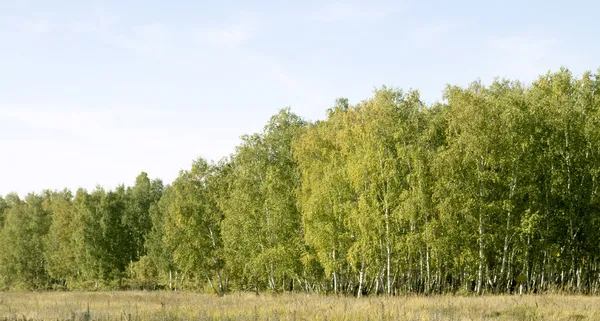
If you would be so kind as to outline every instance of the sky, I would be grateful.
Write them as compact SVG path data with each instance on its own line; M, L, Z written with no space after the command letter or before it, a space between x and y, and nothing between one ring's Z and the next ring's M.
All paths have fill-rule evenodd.
M369 97L375 88L383 86L419 90L425 103L439 101L446 84L465 85L478 79L489 84L496 76L530 82L539 75L565 66L580 76L586 70L596 71L600 66L600 2L596 1L326 1L265 1L53 0L0 0L0 196L14 191L20 195L50 189L93 189L98 185L110 189L120 184L132 185L140 171L169 183L198 156L216 161L232 153L241 135L259 132L274 113L287 106L307 120L322 119L337 97L347 97L353 104Z

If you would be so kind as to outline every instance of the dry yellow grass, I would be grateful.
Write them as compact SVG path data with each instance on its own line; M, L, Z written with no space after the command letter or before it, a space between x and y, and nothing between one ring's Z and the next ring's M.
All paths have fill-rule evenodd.
M444 296L418 297L413 296L388 298L380 297L355 298L298 294L273 295L231 294L221 298L205 294L161 292L50 292L42 293L20 292L0 292L0 320L224 320L412 320L600 320L600 297L548 295L532 296L500 296L466 297Z

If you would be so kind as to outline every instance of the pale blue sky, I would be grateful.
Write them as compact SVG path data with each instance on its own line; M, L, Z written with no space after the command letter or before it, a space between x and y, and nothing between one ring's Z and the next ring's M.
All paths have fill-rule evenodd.
M141 170L170 182L181 169L187 169L198 156L216 160L231 153L240 135L259 131L273 113L286 106L307 119L321 119L336 97L348 97L352 104L369 96L374 88L382 85L419 89L427 102L437 101L446 83L464 85L480 77L487 84L497 75L530 82L539 74L566 66L577 74L600 67L600 1L416 1L291 1L180 1L137 0L71 1L0 0L0 194L35 191L83 187L91 189L97 184L110 188L120 183L131 184Z

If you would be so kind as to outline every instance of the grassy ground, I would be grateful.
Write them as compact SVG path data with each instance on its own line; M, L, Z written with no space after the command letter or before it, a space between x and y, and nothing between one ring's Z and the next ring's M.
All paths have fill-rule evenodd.
M50 292L46 293L0 292L0 320L469 320L600 320L600 297L546 295L536 296L522 296L453 297L449 296L384 298L380 297L355 298L298 294L288 294L279 296L246 294L231 294L221 298L205 294L157 292Z

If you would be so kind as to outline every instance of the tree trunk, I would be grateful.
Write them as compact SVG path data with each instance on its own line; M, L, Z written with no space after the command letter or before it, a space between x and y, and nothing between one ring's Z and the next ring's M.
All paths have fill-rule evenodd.
M425 292L428 293L429 293L431 284L430 281L430 252L429 247L430 246L426 245L426 285Z
M218 271L217 269L216 274L218 282L219 290L219 296L223 296L224 294L225 288L224 290L223 282L220 273L219 269Z
M386 205L386 240L386 265L387 281L387 285L386 292L388 296L391 295L391 262L391 251L389 225L389 210L387 207L387 203Z
M519 295L522 296L523 292L523 283L521 282L519 286Z
M484 254L484 233L483 210L482 208L480 204L479 208L479 226L478 230L479 234L479 263L477 280L476 291L477 295L481 295L482 291L483 276ZM479 204L483 202L484 195L483 188L483 183L480 177L479 186ZM484 161L482 160L479 167L480 173L484 168Z
M205 277L206 277L212 289L215 293L216 294L220 296L221 295L220 293L215 287L209 275L207 274L209 273L205 273Z
M483 270L484 255L483 230L483 214L480 210L479 217L479 261L477 281L476 290L476 292L479 296L482 292L482 288Z
M333 282L334 294L336 294L337 296L338 284L337 272L334 268L333 275ZM336 262L336 255L335 246L332 253L332 255L333 261Z
M333 282L334 294L338 295L337 294L337 277L336 272L333 272Z
M511 224L512 208L509 208L507 212L506 227L503 250L502 262L501 264L500 279L503 280L505 279L505 272L507 256L509 241L510 230ZM514 194L514 191L516 187L516 178L513 177L512 182L510 187L509 197L509 201L511 201ZM511 204L508 205L511 206Z
M365 268L364 257L361 263L361 269L359 273L359 284L357 296L358 297L360 298L362 295L363 286L364 280L364 270Z

